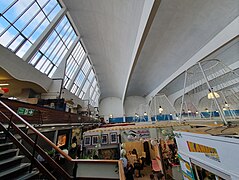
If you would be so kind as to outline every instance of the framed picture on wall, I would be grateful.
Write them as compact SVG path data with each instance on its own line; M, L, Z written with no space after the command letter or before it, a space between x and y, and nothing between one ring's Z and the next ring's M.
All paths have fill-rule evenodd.
M84 139L84 145L91 145L91 137L89 136L85 136Z
M57 147L60 147L66 145L66 138L67 140L66 134L62 134L64 135L59 135L57 141Z
M92 145L96 145L99 141L99 136L92 136Z
M117 132L113 132L111 133L110 134L110 142L111 144L119 142L117 140Z
M107 134L104 134L102 135L101 144L108 144L108 135Z

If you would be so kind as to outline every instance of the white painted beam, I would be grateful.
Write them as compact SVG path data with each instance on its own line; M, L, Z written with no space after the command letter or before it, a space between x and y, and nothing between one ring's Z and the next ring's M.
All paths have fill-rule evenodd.
M134 48L132 52L131 62L129 66L129 69L126 81L122 98L122 103L124 103L124 101L126 93L130 78L132 72L134 68L134 64L136 60L136 56L141 42L146 26L152 9L154 2L154 0L145 0L145 1L141 18L135 43Z
M0 67L7 71L10 75L19 80L23 81L27 81L32 82L37 84L47 91L52 82L52 79L51 79L46 75L42 73L36 69L31 65L27 63L17 56L17 55L1 45L0 46Z

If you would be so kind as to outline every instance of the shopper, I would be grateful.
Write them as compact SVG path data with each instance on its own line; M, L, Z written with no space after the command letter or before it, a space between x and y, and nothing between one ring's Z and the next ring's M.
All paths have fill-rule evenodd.
M134 170L133 165L128 162L127 165L125 172L125 174L126 180L134 180L133 174L134 176Z

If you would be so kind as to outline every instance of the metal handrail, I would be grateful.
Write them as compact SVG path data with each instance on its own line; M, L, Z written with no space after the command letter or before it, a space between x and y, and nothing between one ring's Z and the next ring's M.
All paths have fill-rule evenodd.
M90 162L95 163L93 162L110 163L117 163L120 169L119 174L120 179L124 179L124 172L121 167L122 165L121 161L119 160L95 160L77 159L73 159L67 154L58 147L51 141L40 132L38 130L25 120L19 115L4 103L0 100L0 104L6 108L8 110L15 116L24 124L30 129L38 136L42 138L43 140L60 154L68 161L76 163L79 162ZM9 118L8 119L9 121Z
M53 148L68 160L70 161L74 160L71 157L66 154L58 147L51 141L41 133L29 123L25 120L19 115L4 103L1 101L0 100L0 104L4 106L7 109L15 116L24 124L30 129L44 140Z
M1 126L3 130L7 135L8 133L8 138L10 138L13 143L14 141L14 143L23 153L28 159L32 159L32 163L34 163L37 167L40 170L44 172L46 176L50 179L56 180L56 178L41 164L35 157L33 158L29 150L18 141L16 137L14 137L14 135L6 129L2 123L0 121L0 128ZM0 113L2 114L1 110Z
M32 169L32 164L35 159L34 154L35 156L35 151L36 151L50 164L57 169L58 172L67 179L72 179L72 177L60 166L50 157L49 157L39 145L37 145L37 141L36 140L34 141L18 127L17 126L16 124L12 122L12 120L8 117L1 111L0 112L5 118L5 119L9 121L8 131L7 129L8 134L10 134L10 126L28 143L32 148L33 146L33 152L30 159L31 159L31 161L30 172ZM23 150L24 154L29 158L29 154L25 154L27 153ZM51 174L47 174L50 175L50 179L52 179ZM20 149L22 150L22 148L20 145ZM38 137L38 135L35 136ZM42 169L41 166L40 168ZM19 144L18 145L19 147Z

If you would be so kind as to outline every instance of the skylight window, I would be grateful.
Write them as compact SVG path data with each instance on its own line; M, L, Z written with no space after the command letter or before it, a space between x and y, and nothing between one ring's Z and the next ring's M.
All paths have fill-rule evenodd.
M73 42L76 38L76 36L75 32L68 19L65 15L60 22L53 31L38 51L35 56L39 57L37 60L34 56L29 63L33 65L37 69L43 73L47 74L51 78L53 74L57 68Z
M89 77L88 75L88 79L91 83L94 76L94 73L93 68L90 72Z
M87 80L84 85L82 89L82 91L86 93L89 87L90 83L88 80Z
M85 76L89 70L91 65L90 64L89 59L87 58L82 68L82 71L84 72Z
M85 51L80 42L78 42L76 46L72 52L67 60L67 62L65 74L64 86L66 89L70 89L71 82L77 70L80 66L84 56L86 55ZM79 92L77 91L74 93L78 94ZM82 85L79 83L78 83L78 84ZM79 76L78 78L80 78Z
M21 58L22 58L41 72L51 78L59 66L63 59L77 37L77 35L66 14L64 17L55 15L61 15L66 11L61 11L62 7L57 0L2 0L0 3L0 44L7 48ZM69 54L66 61L64 82L63 86L78 97L91 100L89 102L95 103L94 98L99 95L97 78L88 55L81 42L79 40L73 49ZM57 19L55 18L62 17L58 22L58 24L53 24L53 19ZM49 35L41 40L43 32ZM34 44L34 47L41 47L38 49L34 49L30 47Z
M19 1L15 0L9 1L0 1L0 11L1 15L0 20L0 44L9 49L13 52L20 57L22 57L46 28L57 14L61 8L56 0L41 1L31 0L23 0Z

